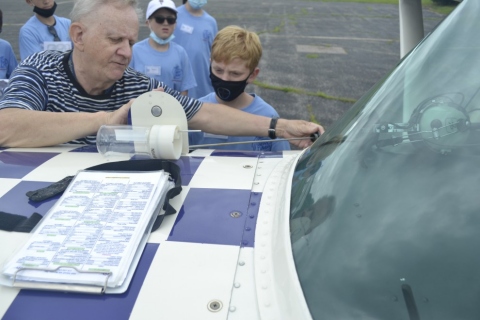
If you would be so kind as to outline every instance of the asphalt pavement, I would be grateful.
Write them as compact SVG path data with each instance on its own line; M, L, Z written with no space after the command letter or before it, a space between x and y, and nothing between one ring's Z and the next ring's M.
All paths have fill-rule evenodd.
M204 9L216 19L220 29L228 25L238 25L259 33L264 50L257 84L247 86L247 91L256 93L276 108L281 117L316 121L327 127L334 121L370 88L393 69L400 60L398 5L385 4L286 0L209 0ZM0 7L3 11L4 26L0 37L11 43L18 58L18 34L20 28L32 14L32 8L21 0L1 0ZM432 30L445 16L424 9L424 24L426 33ZM74 1L57 1L56 15L68 17ZM149 31L142 21L138 40L148 37ZM142 9L146 9L149 0L138 0ZM181 0L174 0L177 5L181 5Z

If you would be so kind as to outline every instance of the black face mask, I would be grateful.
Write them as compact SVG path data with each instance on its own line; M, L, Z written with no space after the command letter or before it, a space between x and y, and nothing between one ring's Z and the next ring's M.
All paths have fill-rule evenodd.
M226 101L231 101L235 99L243 93L247 85L247 81L251 74L244 80L240 81L225 81L221 79L214 75L210 66L210 76L211 82L216 94L221 100Z
M55 11L57 6L56 2L54 2L54 5L49 9L42 9L35 6L33 10L33 12L34 12L41 16L45 18L47 18L53 15Z

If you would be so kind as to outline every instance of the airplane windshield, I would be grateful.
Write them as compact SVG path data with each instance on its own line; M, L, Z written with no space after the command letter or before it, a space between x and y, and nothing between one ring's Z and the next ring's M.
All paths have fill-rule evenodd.
M480 267L480 255L477 248L480 241L480 58L480 15L480 1L465 0L416 48L387 77L360 100L302 156L296 167L292 187L290 224L293 253L298 276L313 319L480 319Z

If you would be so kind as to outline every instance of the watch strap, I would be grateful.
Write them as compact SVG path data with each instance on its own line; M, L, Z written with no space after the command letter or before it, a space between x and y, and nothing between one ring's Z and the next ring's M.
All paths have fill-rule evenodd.
M272 139L276 139L277 138L276 133L276 125L279 118L277 117L272 117L270 124L270 126L268 130L268 137Z

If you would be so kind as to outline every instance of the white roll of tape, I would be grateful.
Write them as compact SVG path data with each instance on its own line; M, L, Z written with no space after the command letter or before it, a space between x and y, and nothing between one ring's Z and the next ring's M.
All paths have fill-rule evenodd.
M174 125L154 125L151 129L149 137L149 141L150 151L152 157L158 159L163 159L176 160L180 158L182 150L183 140L182 135L178 126Z

